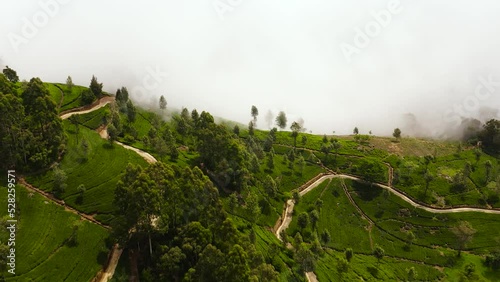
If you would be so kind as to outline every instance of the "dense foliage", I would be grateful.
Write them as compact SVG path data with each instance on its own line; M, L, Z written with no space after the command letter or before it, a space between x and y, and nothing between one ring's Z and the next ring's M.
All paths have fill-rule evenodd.
M17 85L8 82L3 75L0 75L0 111L2 114L0 117L0 133L2 168L16 168L20 170L35 170L46 167L56 160L62 149L62 145L65 138L63 132L61 121L57 114L56 105L51 99L48 91L39 78L34 78L22 88L21 96L17 94Z
M197 168L181 168L164 164L160 162L143 169L130 164L116 188L115 202L118 207L117 219L113 230L119 240L130 247L143 246L142 252L147 261L143 271L146 281L161 281L170 280L177 281L183 278L189 281L248 281L250 276L261 277L268 277L270 281L276 280L277 274L272 266L265 263L262 256L248 239L242 237L224 211L216 189L208 178Z

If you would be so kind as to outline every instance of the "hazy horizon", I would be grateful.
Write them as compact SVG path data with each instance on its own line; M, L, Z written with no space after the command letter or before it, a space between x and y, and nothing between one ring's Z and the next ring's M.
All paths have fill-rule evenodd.
M21 79L36 77L48 82L64 82L69 74L75 83L87 86L93 74L104 84L104 90L113 93L120 86L127 86L135 102L145 104L156 101L161 94L167 98L168 107L207 110L214 115L246 124L251 120L250 107L255 104L259 110L258 128L267 129L265 118L267 111L286 111L289 123L303 117L307 129L319 134L350 134L356 125L362 133L389 135L395 127L408 127L408 113L414 114L422 127L419 133L434 134L443 129L455 126L458 116L482 118L498 116L500 84L499 54L500 40L493 36L500 27L500 19L496 14L500 7L499 2L439 1L428 2L392 1L272 1L237 1L217 0L189 2L171 1L118 1L39 0L1 3L2 38L0 42L1 67L8 65L17 71ZM478 113L482 106L493 109L487 114Z

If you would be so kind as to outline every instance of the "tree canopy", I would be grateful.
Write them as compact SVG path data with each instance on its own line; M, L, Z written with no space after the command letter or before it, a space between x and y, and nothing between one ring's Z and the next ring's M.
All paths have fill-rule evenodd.
M0 118L1 125L0 126L2 167L7 168L17 168L21 170L33 170L43 168L55 161L60 152L63 143L65 139L63 132L61 119L58 117L55 103L51 99L48 91L39 78L32 78L19 97L15 93L16 91L8 85L3 85L1 78L0 81L0 89L13 91L10 93L0 93L0 107L2 114Z
M287 118L285 112L281 111L280 111L275 121L276 121L276 125L281 129L285 129L287 124Z

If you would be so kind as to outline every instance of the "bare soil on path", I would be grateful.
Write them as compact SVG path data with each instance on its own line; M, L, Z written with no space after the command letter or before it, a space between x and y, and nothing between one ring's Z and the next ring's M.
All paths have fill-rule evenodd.
M419 208L432 213L447 213L470 212L477 212L493 214L500 214L500 210L496 209L488 209L464 207L456 208L445 208L441 209L423 205L414 201L404 194L387 185L376 183L371 183L354 176L342 174L326 174L321 177L303 189L298 192L302 196L314 189L325 180L330 180L334 178L349 179L373 185L385 189L389 191L414 207ZM278 222L282 220L278 226L275 232L276 237L281 241L280 232L283 230L287 229L292 220L292 218L294 203L293 199L287 200L283 215L284 215L284 219L278 219ZM342 185L345 193L349 200L367 221L372 225L375 223L359 208L352 198L348 191L346 186ZM307 271L306 276L309 282L317 281L315 274Z
M90 105L72 109L67 111L62 112L60 115L61 119L66 119L73 115L85 114L99 109L114 101L114 97L105 96L97 101Z
M389 191L414 207L422 209L432 213L480 212L494 214L500 214L500 210L493 209L471 208L467 207L438 209L415 202L403 193L390 187L392 183L392 178L393 170L389 164L389 176L388 185L377 183L369 183L355 176L340 174L335 174L328 168L329 174L322 174L313 178L313 182L309 184L310 180L303 189L299 189L299 194L302 196L310 191L326 180L330 180L334 178L351 179L357 181L374 185ZM116 244L110 252L109 259L104 271L100 271L93 281L105 282L111 280L123 250ZM101 108L114 101L114 97L104 97L89 106L75 109L61 113L61 118L66 119L75 114L83 114L91 112ZM282 221L276 229L275 234L281 241L280 232L288 227L292 219L294 204L293 198L286 202L283 214L285 219L277 219ZM63 206L73 212L80 215L84 218L106 228L110 228L95 220L92 216L83 214L78 211L66 206L63 202L61 203L51 195L32 186L27 183L23 180L26 187ZM117 144L135 152L145 159L149 163L153 163L157 161L152 155L136 148L124 144L116 141ZM359 208L352 199L345 185L344 190L349 199L368 221L373 224L373 223ZM306 272L306 277L309 282L314 282L318 281L316 275L312 272ZM101 127L98 131L99 135L104 139L108 138L106 127ZM311 152L315 150L305 149Z

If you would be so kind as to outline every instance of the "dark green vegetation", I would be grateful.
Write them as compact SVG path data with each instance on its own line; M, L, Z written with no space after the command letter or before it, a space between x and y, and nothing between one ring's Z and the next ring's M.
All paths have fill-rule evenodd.
M31 170L37 170L46 167L56 160L63 147L64 141L63 131L61 121L57 115L56 104L52 101L48 91L45 87L40 79L34 78L28 83L21 88L19 84L14 84L10 82L2 75L0 75L0 122L0 145L2 149L0 155L2 161L0 166L4 169L15 167L26 171Z
M120 174L126 167L128 163L139 164L145 166L146 162L134 152L117 145L111 145L96 133L82 125L76 130L77 126L73 125L68 121L63 122L67 138L65 155L58 167L65 175L65 189L58 190L55 186L55 168L44 173L28 177L28 182L44 190L53 192L58 197L62 199L69 205L88 214L96 214L95 218L105 223L109 223L113 209L112 203L114 195L114 190ZM80 184L85 184L86 192L82 193L77 190Z
M319 239L325 251L316 252L317 276L328 281L341 279L356 280L362 278L366 280L375 278L385 280L405 279L408 273L404 270L414 266L420 280L441 280L446 275L435 268L453 269L465 266L472 261L476 266L475 272L478 277L489 280L498 276L500 272L492 270L481 262L480 255L498 252L500 240L498 214L467 213L433 214L413 207L398 197L377 186L372 186L349 180L333 179L325 182L302 198L294 211L295 217L287 232L290 238L296 238L299 232L306 246L314 251ZM471 240L466 242L466 250L477 255L468 254L457 257L457 252L450 249L460 250L460 243L452 230L463 221L467 221L476 231ZM353 249L352 261L344 267L340 267L345 249ZM301 226L301 215L305 214L311 221L313 211L320 215L316 224L308 223ZM364 212L363 216L348 199L341 185L346 186L356 205ZM384 252L378 261L374 252L378 245ZM455 274L457 278L461 275L460 271ZM317 205L320 199L323 205Z
M407 157L401 158L391 157L389 161L395 169L394 180L394 185L414 198L429 204L440 206L458 206L463 205L485 207L489 206L500 207L499 188L499 159L478 150L470 150L458 151L451 155L434 158L433 156L429 155L422 157Z
M357 127L352 136L317 136L304 133L303 121L289 121L283 111L275 121L278 127L292 131L264 131L255 127L260 111L254 106L249 110L249 126L216 123L211 113L185 109L171 114L166 97L159 98L157 110L146 111L132 102L125 87L116 90L116 101L105 107L61 121L56 114L91 103L104 96L101 85L94 76L88 88L74 85L69 76L65 84L43 83L37 79L21 84L12 71L7 69L5 76L0 75L0 95L4 126L0 129L5 167L26 175L27 182L64 200L66 204L112 227L110 242L117 242L125 248L115 280L136 276L145 281L305 281L304 272L314 271L320 281L396 280L495 280L500 263L498 231L500 227L498 215L478 213L435 214L416 209L384 189L354 181L337 179L326 181L300 198L297 189L321 173L332 172L354 175L367 181L393 185L416 201L439 206L458 206L499 207L500 172L497 154L498 123L492 121L470 138L470 143L446 142L405 138L397 131L393 139L361 134ZM19 256L27 256L26 265L19 266L31 278L43 271L42 281L52 277L85 282L94 276L106 255L102 252L107 231L83 220L72 232L76 217L34 195L30 197L19 187L19 202L28 203L34 199L40 199L31 223L18 232L24 236L43 233L36 256L29 256L26 250L19 250ZM284 242L277 239L273 229L282 214L285 202L292 197L296 202L291 225L282 233ZM140 155L112 141L119 141L152 154L159 161L149 165ZM70 262L49 255L56 249L64 251L65 257L79 258ZM75 232L80 245L65 247L64 242L71 241ZM96 131L108 130L109 140L102 139ZM81 238L85 238L88 250L80 250ZM56 273L41 267L45 266L65 270ZM20 205L22 219L30 208ZM471 147L480 139L483 147ZM344 189L348 190L353 202L346 196ZM57 220L61 225L55 225L49 219Z
M7 281L85 281L91 280L102 267L106 260L108 249L104 242L108 236L108 231L101 227L83 220L78 216L65 211L63 207L58 206L39 195L35 193L31 193L23 187L17 186L16 190L17 198L17 214L18 226L16 240L16 276L14 280L9 273L5 276ZM9 235L6 228L5 216L1 221L0 242L5 243ZM0 205L7 207L7 190L4 186L0 188ZM5 251L2 247L2 272L6 270L4 261Z

